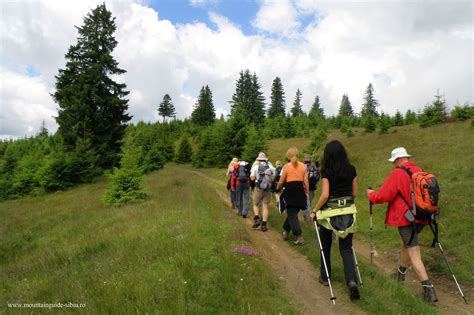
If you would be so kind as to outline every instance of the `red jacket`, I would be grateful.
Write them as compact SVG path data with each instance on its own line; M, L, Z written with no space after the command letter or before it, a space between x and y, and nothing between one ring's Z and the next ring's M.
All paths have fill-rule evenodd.
M380 188L378 192L373 192L369 194L368 198L372 203L377 204L388 202L388 208L387 208L385 224L391 226L401 227L410 225L410 223L404 216L408 208L407 203L400 197L400 193L408 203L411 210L412 204L411 198L410 177L403 169L396 168L391 173ZM407 162L401 165L409 169L414 173L420 171L422 170L413 164L413 162ZM417 220L416 223L427 224L427 222Z

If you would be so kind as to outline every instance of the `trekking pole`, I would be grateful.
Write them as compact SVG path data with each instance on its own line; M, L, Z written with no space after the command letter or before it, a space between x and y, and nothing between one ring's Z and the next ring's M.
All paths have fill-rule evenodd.
M430 227L435 237L433 243L438 245L438 247L450 272L457 287L465 303L468 304L467 300L455 276L451 266L444 251L440 242L439 241L438 237L437 228L436 229L436 233L435 230L431 224L429 224ZM433 221L435 225L437 225L436 221Z
M373 277L373 259L375 252L375 246L373 242L373 211L372 206L373 206L372 202L369 201L369 210L370 214L369 227L370 249L370 254L371 274L372 279ZM369 189L372 189L372 187L369 187Z
M359 267L358 262L356 256L355 250L353 246L352 245L352 250L354 259L357 272L360 286L362 287L360 288L363 288L363 284L361 276Z
M326 261L323 250L322 245L320 238L317 221L315 217L314 222L314 224L316 231L317 236L320 250L320 252L323 262L324 267L328 282L330 291L331 298L329 299L332 301L333 305L335 305L335 301L336 297L335 297L333 292L329 274L328 271Z

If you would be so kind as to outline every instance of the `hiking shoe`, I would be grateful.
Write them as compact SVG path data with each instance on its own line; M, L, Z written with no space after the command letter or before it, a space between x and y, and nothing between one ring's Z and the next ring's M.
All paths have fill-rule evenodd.
M327 287L329 286L329 282L327 280L323 280L321 276L319 278L319 283L324 284L322 285Z
M286 241L288 239L289 233L288 231L284 230L282 233L283 242L284 241Z
M427 284L423 284L423 290L422 297L423 301L427 302L428 303L433 303L438 301L438 300L434 287L431 283Z
M355 281L350 281L348 285L348 286L350 293L350 297L351 301L360 299L360 295L357 284Z
M259 228L261 224L260 218L257 214L255 217L254 215L254 224L252 226L253 229L255 229Z
M297 238L295 242L292 244L297 245L304 245L305 241L303 237L300 235L301 236L297 236Z
M268 230L267 226L267 222L263 221L261 225L261 228L262 232L266 232Z
M398 282L399 283L404 283L407 270L403 271L399 268L398 268L396 272L393 275L392 273L392 278Z
M248 215L244 214L243 213L242 218L246 219L244 218L247 218L247 216Z

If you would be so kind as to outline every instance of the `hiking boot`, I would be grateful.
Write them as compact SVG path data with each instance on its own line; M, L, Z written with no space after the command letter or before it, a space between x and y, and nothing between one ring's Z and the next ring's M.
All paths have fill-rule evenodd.
M304 245L305 241L303 237L300 235L301 236L297 236L297 238L295 242L292 244L297 245Z
M254 215L254 224L252 226L253 230L254 229L260 228L259 227L261 224L260 218L257 214L255 217Z
M438 301L438 299L433 285L428 280L428 283L426 283L422 284L423 287L422 300L428 303L433 303Z
M407 272L406 268L400 267L399 267L396 272L391 277L399 283L404 283L405 279L406 272Z
M284 241L286 241L288 239L289 233L288 231L284 230L282 233L283 242Z
M244 218L247 218L247 216L248 215L244 214L243 213L242 218L246 219Z
M350 297L351 301L360 299L360 294L359 292L357 283L354 281L350 281L348 285L348 286L350 293Z
M267 222L265 221L264 220L261 224L261 228L262 232L266 232L268 230L267 226Z
M319 283L324 284L322 285L327 287L329 286L329 282L327 280L323 280L321 276L319 278Z

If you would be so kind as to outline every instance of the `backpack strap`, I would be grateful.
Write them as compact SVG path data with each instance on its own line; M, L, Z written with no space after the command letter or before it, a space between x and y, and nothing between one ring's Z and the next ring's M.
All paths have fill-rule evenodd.
M417 233L416 222L414 219L413 222L410 222L412 227L412 232L409 241L407 245L410 245L412 242L416 233ZM400 169L401 169L406 172L410 179L410 184L412 179L411 178L412 174L411 170L405 167L401 166L397 167ZM407 206L408 208L407 212L408 211L412 211L410 208L410 206L406 199L404 198L400 191L401 190L398 190L398 194ZM410 189L411 191L411 186Z

